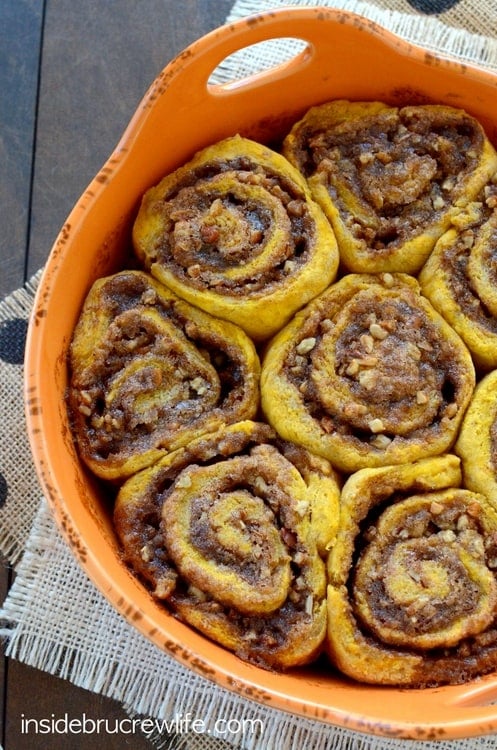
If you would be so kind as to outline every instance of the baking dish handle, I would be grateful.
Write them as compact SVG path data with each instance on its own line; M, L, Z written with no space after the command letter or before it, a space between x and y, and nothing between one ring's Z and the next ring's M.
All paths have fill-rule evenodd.
M265 133L276 128L272 113L278 113L278 122L283 128L281 113L286 117L285 125L298 113L330 96L330 91L339 96L358 98L371 92L371 83L350 63L351 55L367 56L366 69L380 66L384 69L383 82L390 79L396 47L404 42L364 18L332 9L295 7L280 9L248 17L215 30L193 43L166 66L152 84L123 137L123 142L135 139L144 127L149 133L163 121L171 122L171 116L181 121L180 138L181 143L191 140L195 148L203 145L198 130L206 132L211 141L234 132L242 132L251 137L264 139ZM213 73L232 55L259 43L277 40L299 40L300 51L269 68L226 83L213 83ZM259 123L259 131L255 126L247 133L247 123ZM195 128L198 134L189 139L189 131ZM369 44L363 44L367 35Z
M388 42L395 47L403 41L361 16L332 9L292 7L253 15L215 30L194 43L182 53L167 68L170 86L176 76L182 78L188 70L188 88L191 99L199 97L241 95L250 96L256 88L258 96L265 87L275 92L281 79L292 78L295 85L292 89L292 97L304 95L311 101L313 95L300 88L299 83L305 81L308 89L310 77L318 82L344 76L341 59L350 59L350 49L355 47L361 36L376 37L380 46ZM285 60L259 71L225 83L211 83L212 75L230 56L248 50L252 45L278 40L284 45L284 41L300 41L305 47L294 55L284 56ZM369 54L373 60L377 58L377 47L373 44ZM330 24L340 26L340 34L330 33ZM159 76L159 87L162 82Z
M208 121L211 138L241 129L244 122L270 119L275 112L288 114L288 120L313 105L331 98L376 99L396 104L432 101L443 101L456 96L460 106L469 110L489 128L488 114L471 95L471 85L454 91L454 74L489 88L495 96L495 79L490 72L437 55L415 46L363 16L331 8L315 7L286 7L247 17L216 29L192 44L170 63L153 83L145 102L148 106L172 88L174 93L175 110L187 112L194 122L196 112L202 112L201 126ZM258 43L277 39L298 39L305 44L302 51L270 68L227 83L212 84L212 75L231 55ZM437 76L420 75L420 69L437 68ZM226 127L217 124L220 106ZM164 106L170 106L171 96L165 96ZM230 109L231 102L236 102L236 112ZM164 102L157 101L159 110Z
M475 80L495 96L495 79L489 72L437 56L411 44L366 18L353 13L319 7L286 7L251 16L214 30L191 45L174 59L154 81L143 102L124 137L132 137L144 126L150 131L166 118L169 124L172 110L182 120L178 135L182 143L190 141L195 148L204 145L198 131L204 129L211 141L239 131L250 137L265 139L268 132L283 131L293 119L311 106L331 98L376 99L398 104L419 101L445 101L457 97L460 106L472 112L492 134L495 125L489 119L488 114L471 95L471 81ZM212 83L213 74L231 55L258 43L278 39L297 39L304 43L303 50L268 69L225 83ZM459 86L461 75L467 80L463 90ZM437 76L428 75L430 67L436 67Z

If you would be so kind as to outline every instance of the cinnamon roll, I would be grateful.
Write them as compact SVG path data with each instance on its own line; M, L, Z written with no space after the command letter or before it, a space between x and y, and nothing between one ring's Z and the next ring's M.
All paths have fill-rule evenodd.
M335 231L343 264L349 271L362 272L397 271L415 273L421 268L438 238L450 226L451 218L473 199L497 167L497 155L479 123L464 111L443 105L392 107L380 102L354 102L338 100L311 108L293 128L284 141L283 153L307 177L315 198L323 208Z
M446 455L408 465L361 470L348 479L342 491L340 527L329 561L328 620L328 642L330 657L342 672L362 682L413 687L422 687L463 682L497 668L497 553L497 515L484 496L458 487L460 477L457 457Z
M140 263L157 278L181 297L215 315L238 324L255 340L267 339L284 324L296 310L325 288L335 277L338 264L338 251L335 237L321 209L311 198L306 182L298 172L283 156L256 142L236 136L207 147L145 194L133 230L134 247Z
M253 343L240 328L226 321L219 320L181 300L146 273L138 271L124 271L95 282L88 295L75 330L70 351L70 382L68 401L73 430L81 457L97 476L114 480L129 476L205 432L212 432L221 426L254 416L259 406L259 381L260 363Z
M338 521L339 481L329 463L277 438L269 425L247 421L222 428L217 434L201 437L129 479L119 490L113 518L127 561L160 601L183 620L246 660L268 669L284 669L309 662L321 651L326 633L326 573L324 559L335 538Z
M461 426L455 448L462 461L464 481L465 486L474 491L484 494L497 509L497 370L493 370L484 377L477 385Z
M477 200L471 202L459 216L453 220L453 225L439 240L419 276L422 291L462 338L471 352L478 368L484 372L497 367L497 213L497 174L481 190Z
M264 356L261 375L261 402L266 417L281 436L329 459L337 468L348 473L367 467L403 463L442 453L451 447L474 388L475 374L470 354L459 337L421 294L416 280L409 275L385 273L381 275L347 275L307 305L270 343Z

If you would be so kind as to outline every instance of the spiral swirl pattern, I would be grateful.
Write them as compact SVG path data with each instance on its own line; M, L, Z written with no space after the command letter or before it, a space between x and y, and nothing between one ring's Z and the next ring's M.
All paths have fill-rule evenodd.
M269 421L285 439L294 441L327 458L341 470L351 472L365 467L402 463L442 452L451 446L474 388L475 374L470 355L461 340L422 296L414 279L403 274L374 276L352 274L343 278L301 311L271 343L263 361L261 380L262 406Z
M474 491L484 494L492 505L497 508L497 401L495 397L497 386L497 370L493 370L482 378L477 385L463 420L455 447L455 452L461 457L465 486Z
M146 273L130 270L96 282L89 294L76 329L71 348L71 376L69 401L75 434L82 457L97 475L107 479L118 479L129 475L160 458L164 453L179 447L203 432L211 432L223 424L254 416L259 404L259 361L254 346L241 329L227 322L218 320L180 300Z
M497 166L497 155L478 122L461 110L441 105L408 106L400 109L377 102L336 101L311 108L293 128L285 140L283 153L307 177L315 198L323 208L335 231L342 261L348 270L356 272L399 271L416 274L430 254L436 240L449 226L464 205L473 200Z
M281 155L257 143L237 136L200 151L191 161L166 177L145 195L133 229L135 251L143 266L181 297L215 315L239 324L254 340L266 339L282 326L298 308L325 288L335 277L338 265L338 251L334 235L322 211L312 199L305 180Z
M495 613L497 602L497 515L484 496L449 484L459 484L459 469L456 457L447 455L409 465L359 471L345 483L341 500L342 512L337 544L329 559L329 644L332 657L344 672L364 682L416 686L462 682L497 666L497 634Z
M453 222L454 226L441 237L421 272L419 278L423 293L461 336L472 353L476 366L484 372L497 367L497 220L495 210L497 206L497 176L493 176L474 202Z
M497 669L497 282L497 154L478 123L464 111L437 105L391 107L379 102L337 101L311 108L285 138L281 153L237 135L203 149L143 195L132 230L133 267L95 282L86 299L70 345L67 403L79 455L115 499L113 519L122 558L154 599L154 613L177 618L246 661L269 670L284 670L320 661L361 682L417 688L463 682Z
M165 602L179 617L248 660L267 668L285 668L310 661L321 650L326 630L326 587L325 558L337 529L339 489L337 478L328 462L278 440L268 425L243 421L193 442L128 480L120 489L113 517L128 560L153 589L155 596Z

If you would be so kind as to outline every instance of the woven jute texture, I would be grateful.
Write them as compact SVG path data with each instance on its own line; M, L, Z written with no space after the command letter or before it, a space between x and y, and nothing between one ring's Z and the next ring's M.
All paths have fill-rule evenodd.
M0 303L0 550L16 567L16 578L0 613L7 654L34 667L58 675L82 687L118 699L132 717L143 720L141 728L156 747L193 750L216 750L227 748L283 750L475 750L497 747L496 735L467 740L424 742L371 736L289 715L241 698L192 673L153 646L116 613L79 568L54 523L36 479L24 423L22 374L23 343L35 291L40 275ZM318 4L358 12L410 41L462 60L497 70L497 6L494 0L436 0L340 0ZM254 72L288 55L287 43L265 47L252 56L245 50L215 72L220 81ZM285 5L317 5L306 1L240 0L233 7L227 21ZM193 732L190 723L194 718L199 720Z

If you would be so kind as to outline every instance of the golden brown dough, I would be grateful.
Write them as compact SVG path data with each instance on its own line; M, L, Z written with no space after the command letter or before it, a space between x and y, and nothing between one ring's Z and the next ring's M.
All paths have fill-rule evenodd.
M438 238L450 226L451 218L473 199L497 167L497 154L477 121L462 110L442 105L391 107L381 102L354 102L340 100L313 107L294 126L284 142L283 153L307 177L315 198L323 208L335 231L343 264L349 270L357 272L397 271L415 273L421 268Z
M283 669L311 661L321 650L326 630L326 579L324 558L334 540L338 521L339 481L329 463L278 439L268 425L248 421L224 428L216 434L200 438L128 480L119 492L113 517L128 561L159 598L179 617L245 659L269 669Z
M164 178L145 194L133 230L134 249L143 266L181 297L216 316L235 322L255 340L266 339L280 328L296 310L321 291L335 278L338 265L338 251L335 237L321 209L312 199L305 181L299 173L283 156L260 144L236 135L198 152L192 160Z
M460 683L495 669L497 665L497 626L496 617L497 593L497 513L482 495L458 487L460 480L459 462L455 456L446 455L408 465L360 470L347 481L342 490L340 524L336 544L330 554L328 604L329 610L328 641L330 657L340 670L357 680L368 683L418 687Z
M114 480L129 476L205 432L212 432L222 425L255 416L259 403L259 360L253 344L243 331L235 325L215 318L181 300L146 273L138 271L125 271L96 281L88 295L75 330L70 352L70 384L68 400L74 432L82 458L98 477Z
M484 372L497 367L497 273L496 269L497 249L497 176L493 175L476 200L470 203L458 217L453 219L453 225L439 240L419 276L422 291L462 338L471 352L478 368Z
M474 389L475 375L471 358L462 341L420 293L416 280L404 274L363 275L350 273L309 304L270 342L263 360L261 378L262 407L268 420L282 436L326 457L341 470L349 473L361 468L408 462L447 451L455 440L458 428Z
M455 449L462 461L464 481L465 486L474 491L484 494L492 505L497 509L497 369L488 374L478 383L473 396L462 423Z
M96 281L87 296L70 345L67 401L73 435L83 463L106 484L115 503L113 521L123 559L161 608L251 664L278 671L322 661L360 682L414 688L465 682L497 669L497 246L497 154L478 122L463 110L443 105L395 107L382 103L338 100L311 108L285 138L281 153L237 134L206 147L143 194L130 239L139 270L126 270ZM491 370L476 387L477 377Z

